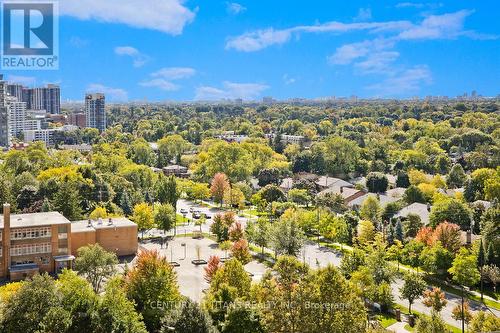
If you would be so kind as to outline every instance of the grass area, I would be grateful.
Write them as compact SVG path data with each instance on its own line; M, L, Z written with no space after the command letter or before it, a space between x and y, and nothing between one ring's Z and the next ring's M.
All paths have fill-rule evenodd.
M446 324L445 324L447 329L451 331L453 333L461 333L461 329L458 328L452 325ZM399 304L395 304L395 306L393 307L400 309L402 314L409 314L408 312L408 308L405 306ZM414 310L412 310L412 314L416 316L417 320L418 318L419 317L424 317L429 318L431 317L427 315ZM409 325L407 325L404 327L408 326L409 328Z
M376 318L381 324L383 328L386 328L396 323L397 321L393 315L387 313L377 314Z
M177 213L176 216L176 225L179 226L183 226L187 223L188 219L186 218L185 220L182 214Z

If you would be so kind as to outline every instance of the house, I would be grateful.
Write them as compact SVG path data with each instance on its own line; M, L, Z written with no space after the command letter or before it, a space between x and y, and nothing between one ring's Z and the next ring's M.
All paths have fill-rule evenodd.
M418 203L413 203L403 208L397 213L396 213L394 217L399 218L397 217L406 218L410 214L414 214L420 216L421 220L424 225L429 225L430 206L426 204Z
M332 177L325 176L321 176L314 182L322 189L326 189L330 187L354 187L354 185L348 182L341 179Z
M282 191L287 192L293 188L294 182L292 178L284 178L279 186L279 187Z
M345 204L349 204L352 201L366 194L362 191L351 187L346 187L332 186L318 193L317 196L321 196L330 193L340 195L344 200Z
M188 178L190 175L187 167L186 167L179 165L170 165L162 169L165 175L168 176L172 175L181 178Z
M348 203L348 206L356 210L360 208L363 203L368 197L369 196L375 196L379 201L381 206L383 207L388 204L391 203L398 201L400 199L384 194L367 193L361 196L360 196Z
M386 195L397 199L402 199L406 190L406 188L397 187L387 190L385 193Z

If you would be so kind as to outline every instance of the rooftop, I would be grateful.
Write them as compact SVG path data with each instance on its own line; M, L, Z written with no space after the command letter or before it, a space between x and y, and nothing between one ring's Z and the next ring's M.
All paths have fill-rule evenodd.
M430 213L426 204L418 203L413 203L401 209L395 216L396 217L406 217L410 214L414 214L419 216L423 224L426 225L429 223L429 217Z
M341 179L332 177L324 176L320 176L318 180L316 182L317 185L324 187L333 187L331 186L340 187L353 187L353 184L350 183Z
M11 228L29 227L38 226L45 226L59 224L67 224L71 222L58 212L43 212L41 213L19 214L12 214L10 218L10 222ZM2 214L0 217L0 228L4 228L4 218Z
M117 218L106 219L98 220L91 220L89 225L89 220L76 221L71 223L71 232L84 232L93 231L97 229L116 228L129 227L136 226L136 224L128 219L123 217L119 217Z
M348 187L332 186L318 193L318 195L323 195L328 193L332 193L341 195L343 199L347 199L356 194L363 191L354 188Z

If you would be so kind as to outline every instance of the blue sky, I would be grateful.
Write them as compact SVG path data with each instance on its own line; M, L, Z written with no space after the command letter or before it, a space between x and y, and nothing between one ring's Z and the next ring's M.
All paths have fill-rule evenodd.
M299 97L312 98L329 96L400 97L435 95L453 96L474 90L486 96L495 96L500 93L500 2L492 0L480 1L333 1L313 1L275 0L269 1L167 0L61 0L60 5L60 69L56 71L7 71L7 78L30 85L58 82L61 86L63 100L82 100L86 91L100 91L106 93L109 101L218 100L224 98L260 99L264 95L280 99Z

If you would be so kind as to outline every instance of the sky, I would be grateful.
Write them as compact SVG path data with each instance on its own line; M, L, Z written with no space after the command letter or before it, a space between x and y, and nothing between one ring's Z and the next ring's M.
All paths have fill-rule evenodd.
M500 1L491 0L477 1L354 1L240 0L236 2L215 0L61 0L59 24L60 65L57 71L5 71L7 79L31 86L60 83L63 100L80 101L86 92L104 92L108 101L180 101L232 99L257 100L267 95L279 99L297 98L348 97L352 95L363 97L405 98L416 96L456 96L474 90L485 96L500 95Z

